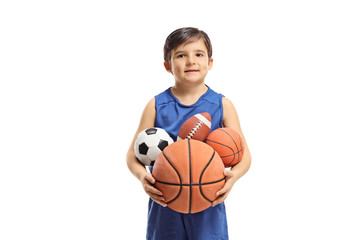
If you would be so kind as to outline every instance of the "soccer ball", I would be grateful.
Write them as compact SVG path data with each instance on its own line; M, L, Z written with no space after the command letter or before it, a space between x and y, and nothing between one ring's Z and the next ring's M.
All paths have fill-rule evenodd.
M134 147L135 149L135 154L138 159L146 166L153 166L157 156L161 153L164 148L173 143L173 140L165 130L160 128L149 128L140 132L136 139Z

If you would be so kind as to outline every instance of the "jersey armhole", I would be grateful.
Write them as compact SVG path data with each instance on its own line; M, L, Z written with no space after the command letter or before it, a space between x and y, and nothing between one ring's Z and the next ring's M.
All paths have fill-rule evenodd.
M222 97L220 99L220 106L221 118L220 116L221 127L224 127L223 117L224 117L223 101L223 100L225 97L223 94Z

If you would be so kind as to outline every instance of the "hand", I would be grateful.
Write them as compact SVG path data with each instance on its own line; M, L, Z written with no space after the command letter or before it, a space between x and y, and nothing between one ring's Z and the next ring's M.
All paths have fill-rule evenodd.
M216 193L216 194L218 197L217 199L213 201L212 206L213 207L223 202L227 197L235 182L234 173L229 170L224 169L225 180L225 184L223 188Z
M151 173L147 172L141 178L141 180L140 180L146 193L149 195L152 200L161 205L164 207L166 207L167 206L165 202L164 201L164 197L162 196L162 192L155 188L153 185L154 184L156 180L155 179L152 175Z

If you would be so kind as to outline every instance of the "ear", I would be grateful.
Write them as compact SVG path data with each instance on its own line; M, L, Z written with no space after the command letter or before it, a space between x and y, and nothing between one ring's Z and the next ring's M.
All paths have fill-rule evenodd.
M209 59L208 70L212 69L213 63L213 58L212 57Z
M164 66L167 72L171 73L171 66L169 62L165 61L164 64Z

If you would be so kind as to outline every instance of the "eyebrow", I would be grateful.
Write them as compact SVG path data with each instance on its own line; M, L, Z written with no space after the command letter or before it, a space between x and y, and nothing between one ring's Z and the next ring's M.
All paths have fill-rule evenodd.
M207 53L205 52L207 51L202 50L198 49L200 50L195 50L195 52ZM185 53L185 51L177 51L173 54L176 55L180 53Z
M183 53L183 51L177 51L173 54L176 55L180 53Z
M206 51L202 50L196 50L196 52L206 53Z

